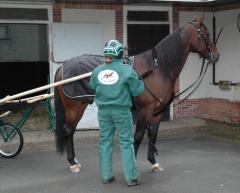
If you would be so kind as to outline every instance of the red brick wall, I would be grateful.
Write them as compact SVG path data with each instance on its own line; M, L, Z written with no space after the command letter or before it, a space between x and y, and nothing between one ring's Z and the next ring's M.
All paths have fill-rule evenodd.
M61 10L62 8L77 9L102 9L111 10L115 10L115 14L116 30L115 38L122 42L123 42L123 7L122 5L112 4L113 5L107 4L89 4L83 3L85 4L75 3L56 3L53 7L53 22L61 22Z
M229 100L225 99L203 98L205 99L193 99L187 100L180 104L175 105L181 100L177 99L174 101L173 112L173 118L188 117L196 117L208 119L228 123L240 125L240 102L233 102ZM173 8L173 30L177 29L179 25L179 12L184 11L215 11L226 10L240 7L239 5L234 5L222 6L214 8L192 7L188 7L178 6L175 4ZM179 93L179 79L178 79L175 86L175 94Z
M116 39L122 42L123 44L123 10L121 9L117 10L116 11L116 15L115 19L116 27Z
M195 99L187 100L184 102L178 105L174 106L174 118L187 117L197 117L207 119L214 120L227 123L236 124L240 125L240 102L232 102L228 100L224 99L204 98L206 99Z
M62 21L61 8L57 7L58 6L53 6L53 22L57 23L55 22L61 22Z

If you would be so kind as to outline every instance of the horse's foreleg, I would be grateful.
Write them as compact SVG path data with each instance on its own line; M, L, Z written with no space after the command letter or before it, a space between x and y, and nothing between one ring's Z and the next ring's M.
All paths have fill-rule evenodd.
M70 127L66 125L64 126L65 140L67 156L67 159L70 164L70 168L72 172L76 172L74 173L80 172L81 165L79 164L75 158L74 146L73 137L75 130L75 128Z
M140 145L143 139L145 132L145 127L146 129L144 122L140 120L137 120L136 128L134 138L134 143L135 155L137 158L137 153Z
M159 155L158 154L155 144L156 144L157 135L158 133L159 123L157 124L149 124L147 128L147 132L149 140L148 149L148 153L147 157L150 162L152 165L152 171L156 172L161 171L163 171L163 168L159 165L160 164L156 162L155 155L155 154Z

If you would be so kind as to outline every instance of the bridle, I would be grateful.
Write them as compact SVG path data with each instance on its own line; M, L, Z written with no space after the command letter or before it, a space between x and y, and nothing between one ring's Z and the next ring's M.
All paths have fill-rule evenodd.
M190 24L195 28L199 38L202 38L204 41L209 50L209 58L208 60L212 61L214 60L214 56L210 48L215 47L215 46L210 39L202 29L203 24L200 24L200 25L195 21L197 20L192 20L188 22Z

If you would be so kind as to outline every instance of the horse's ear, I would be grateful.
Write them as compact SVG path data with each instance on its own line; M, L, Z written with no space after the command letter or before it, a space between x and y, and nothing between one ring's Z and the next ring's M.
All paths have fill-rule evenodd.
M192 19L192 21L194 21L198 23L200 26L203 22L204 18L204 16L194 16Z

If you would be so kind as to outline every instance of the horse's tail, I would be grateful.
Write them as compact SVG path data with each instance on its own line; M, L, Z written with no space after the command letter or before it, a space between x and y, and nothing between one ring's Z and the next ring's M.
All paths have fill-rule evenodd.
M64 132L63 127L65 123L65 110L60 97L58 88L56 86L54 89L55 107L56 125L55 134L56 144L56 148L58 152L63 153L64 151L65 144L64 141ZM56 71L55 80L56 81L57 72Z

